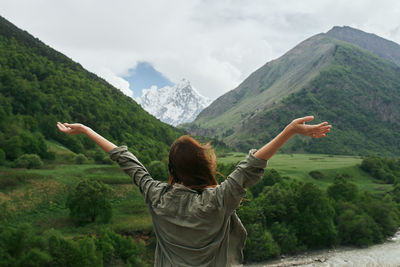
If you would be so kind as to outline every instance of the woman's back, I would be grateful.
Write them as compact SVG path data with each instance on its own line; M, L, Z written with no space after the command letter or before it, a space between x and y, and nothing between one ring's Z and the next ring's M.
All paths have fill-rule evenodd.
M124 147L119 147L110 151L111 158L117 161L125 172L131 176L142 192L152 217L154 229L157 239L157 245L155 257L155 266L231 266L233 261L242 262L242 251L246 237L246 232L235 211L246 192L244 188L257 182L261 178L267 161L255 158L251 152L248 157L237 166L235 170L224 182L217 186L208 188L200 193L183 185L176 183L172 186L152 179L147 171L136 158Z
M189 188L184 187L183 185L176 184L168 192L164 194L162 204L152 207L150 210L153 220L154 231L158 239L156 253L156 266L222 266L226 265L226 259L228 239L228 231L230 227L229 215L228 217L222 207L215 204L215 194L207 192L216 189L207 189L201 194Z

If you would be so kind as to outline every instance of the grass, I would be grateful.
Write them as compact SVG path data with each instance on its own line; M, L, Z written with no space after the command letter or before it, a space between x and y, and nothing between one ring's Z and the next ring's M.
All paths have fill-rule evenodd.
M117 165L106 165L86 164L82 165L70 164L53 164L43 169L12 169L0 166L0 202L7 202L7 206L13 216L8 222L15 224L26 222L30 222L41 232L53 228L59 230L66 235L71 236L93 232L95 228L105 226L100 223L89 224L83 227L76 227L69 217L69 211L65 206L68 188L74 186L83 178L100 180L110 185L112 189L113 220L107 225L116 230L127 233L138 231L151 231L152 227L151 217L144 202L143 198L138 188L132 184L131 179L119 169Z
M69 216L69 211L65 206L69 188L74 187L81 179L95 179L110 185L112 189L112 195L113 217L108 226L118 231L126 233L132 233L136 231L143 232L151 231L152 227L151 217L139 189L133 185L131 179L116 165L80 164L73 164L76 154L54 141L47 141L48 149L55 153L55 160L46 164L42 169L13 169L0 166L0 203L6 203L8 211L11 215L7 222L14 224L29 222L41 232L53 228L61 231L64 235L73 236L93 232L96 228L105 226L101 223L95 223L80 227L76 227Z
M55 157L55 162L59 163L68 162L72 162L76 155L76 154L67 148L55 141L46 141L47 146L49 151L55 153L56 159Z
M358 168L362 161L361 157L334 155L312 154L276 154L268 161L268 168L275 168L282 176L286 176L305 182L311 182L324 189L326 189L333 181L337 174L347 174L350 180L358 186L359 190L364 191L364 190L377 193L390 190L391 185L387 184L380 184L372 177L367 173ZM225 164L236 163L245 158L246 153L232 152L218 158L218 162ZM322 173L324 177L320 179L315 179L310 176L310 171L318 171Z

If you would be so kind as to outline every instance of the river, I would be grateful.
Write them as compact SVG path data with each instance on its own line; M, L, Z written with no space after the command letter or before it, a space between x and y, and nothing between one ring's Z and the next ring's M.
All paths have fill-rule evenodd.
M394 236L384 243L365 248L346 248L346 247L334 249L330 249L314 251L294 256L284 257L286 258L261 263L244 265L247 267L265 267L263 266L274 267L301 266L311 267L334 266L383 266L387 267L396 266L400 266L400 231L398 231L395 236Z

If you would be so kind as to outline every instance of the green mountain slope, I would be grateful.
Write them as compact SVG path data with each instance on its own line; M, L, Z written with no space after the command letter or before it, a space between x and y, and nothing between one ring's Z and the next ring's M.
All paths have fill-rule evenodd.
M241 150L262 145L280 131L288 122L297 117L312 114L316 116L316 121L326 120L333 124L334 128L327 139L313 140L306 138L296 138L285 147L286 151L295 151L319 153L354 154L380 153L387 155L400 155L400 68L385 60L363 49L330 37L325 34L319 34L307 40L277 60L271 62L255 72L237 88L221 97L204 110L192 124L184 126L193 133L211 135L222 139L232 147ZM271 69L279 69L283 70L277 79L268 77ZM226 101L227 97L238 96L236 101ZM299 76L292 76L295 72Z
M48 153L44 139L53 139L69 147L75 152L80 153L94 147L94 143L82 136L73 137L59 133L56 127L56 121L80 122L85 124L119 144L126 144L136 151L140 151L139 155L143 161L147 162L153 159L158 159L166 157L170 143L183 132L161 122L146 112L133 100L100 78L84 69L77 63L49 47L26 32L19 29L0 16L0 149L0 153L10 161L24 153L36 153L43 157L52 157Z
M211 134L222 135L233 126L231 122L246 121L255 114L270 106L283 97L297 90L306 84L315 77L319 72L331 59L331 52L334 48L334 44L328 39L322 35L317 35L303 42L280 58L268 63L252 74L237 88L220 97L200 113L195 122L196 125L201 125L201 128L212 129Z

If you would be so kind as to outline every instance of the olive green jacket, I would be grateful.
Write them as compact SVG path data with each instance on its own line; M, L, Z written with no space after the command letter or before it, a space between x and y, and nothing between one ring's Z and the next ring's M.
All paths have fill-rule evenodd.
M153 180L147 170L132 153L128 151L126 145L114 149L109 152L111 159L117 161L121 168L131 177L142 193L151 214L155 233L157 238L157 243L155 255L155 266L165 267L174 266L210 266L223 267L241 263L243 259L242 251L245 243L247 233L235 211L246 192L245 188L253 185L259 181L268 162L254 157L255 150L251 150L245 160L240 162L226 180L216 187L207 189L201 193L186 187L180 184L176 184L172 186L167 183Z

